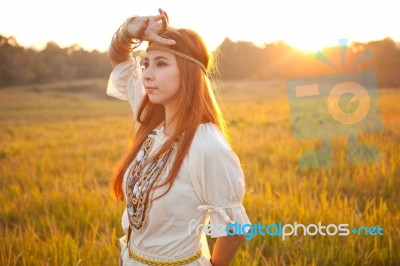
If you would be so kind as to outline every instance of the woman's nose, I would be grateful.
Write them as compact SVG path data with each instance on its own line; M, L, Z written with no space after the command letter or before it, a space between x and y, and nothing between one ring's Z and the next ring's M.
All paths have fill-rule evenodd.
M149 81L147 80L151 80L153 79L153 75L150 69L150 67L149 67L145 69L144 69L142 73L142 76L144 80Z

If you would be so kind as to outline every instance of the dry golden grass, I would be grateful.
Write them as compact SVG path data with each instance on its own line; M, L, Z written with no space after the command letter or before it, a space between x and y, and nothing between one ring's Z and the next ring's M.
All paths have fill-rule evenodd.
M124 206L111 198L107 190L107 184L114 164L127 146L132 116L126 103L105 96L106 81L102 80L85 81L0 89L0 227L2 238L0 242L0 265L117 265L119 250L117 239L122 233L120 219ZM284 84L278 81L268 82L243 81L239 82L225 82L221 95L232 138L233 147L241 159L246 178L247 189L244 204L253 223L292 223L315 224L348 223L350 227L379 225L384 228L384 236L292 236L283 241L280 237L257 236L243 245L237 254L233 265L398 265L400 261L400 166L400 90L382 89L379 94L383 129L379 132L362 134L361 141L379 148L382 157L377 164L347 164L346 159L346 138L340 137L333 139L334 165L329 169L300 169L297 164L299 153L318 146L318 140L298 141L292 138L290 127L290 116Z

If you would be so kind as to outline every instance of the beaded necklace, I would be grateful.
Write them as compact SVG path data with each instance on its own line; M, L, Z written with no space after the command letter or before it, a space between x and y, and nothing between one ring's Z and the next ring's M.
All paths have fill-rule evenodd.
M153 130L144 141L136 157L127 179L126 187L127 203L127 211L131 230L139 233L148 215L149 207L149 202L151 198L150 193L153 187L161 177L164 171L166 166L171 158L174 151L174 145L151 162L145 167L144 166L155 140L156 131L162 129L164 125L160 125L157 129Z

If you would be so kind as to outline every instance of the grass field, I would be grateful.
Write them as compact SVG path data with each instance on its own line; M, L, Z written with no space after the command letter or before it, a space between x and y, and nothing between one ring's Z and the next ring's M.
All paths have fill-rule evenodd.
M125 204L113 200L107 189L111 172L116 162L127 147L132 118L127 102L115 100L105 95L106 80L89 80L36 86L5 88L0 90L0 265L117 265L119 250L117 238L123 234L119 221ZM346 223L352 228L360 226L382 226L384 236L358 236L351 233L347 236L290 236L284 242L280 237L256 236L242 245L235 258L234 265L400 265L400 90L381 89L379 95L382 125L382 131L362 134L360 141L379 148L381 155L380 162L373 164L350 164L346 162L346 137L333 138L333 167L324 169L300 169L297 163L298 156L304 151L318 147L318 140L297 141L291 136L289 111L284 83L277 81L265 82L244 81L240 82L225 82L221 93L232 138L232 145L241 160L246 177L246 195L244 203L252 223L289 223L316 224L320 221L324 225Z

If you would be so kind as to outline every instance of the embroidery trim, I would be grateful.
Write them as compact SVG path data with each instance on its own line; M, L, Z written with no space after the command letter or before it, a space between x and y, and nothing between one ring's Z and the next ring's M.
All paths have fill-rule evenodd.
M174 145L168 150L163 153L150 163L143 169L155 140L156 131L159 130L159 127L151 132L143 143L137 155L129 173L126 185L127 203L127 210L130 226L133 231L138 232L140 231L147 217L149 209L149 200L152 198L150 194L154 185L158 182L164 171L166 166L171 158L174 151ZM159 126L163 128L163 125Z

